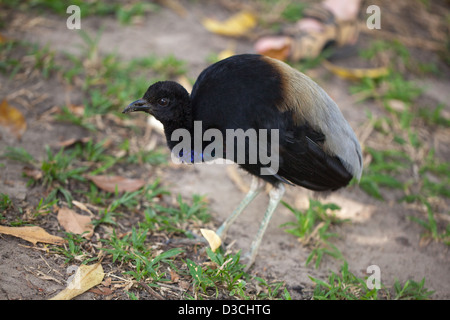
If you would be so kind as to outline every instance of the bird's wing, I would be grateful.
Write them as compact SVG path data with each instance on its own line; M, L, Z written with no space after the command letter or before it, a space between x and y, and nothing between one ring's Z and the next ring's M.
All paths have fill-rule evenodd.
M324 151L323 144L326 138L322 133L313 130L306 125L300 126L295 134L289 133L281 138L279 150L280 164L278 175L295 184L317 191L334 190L347 185L352 178L352 176L346 169L338 157L330 155Z

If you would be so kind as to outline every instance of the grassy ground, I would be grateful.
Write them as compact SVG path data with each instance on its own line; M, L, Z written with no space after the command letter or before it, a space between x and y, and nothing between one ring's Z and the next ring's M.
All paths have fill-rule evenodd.
M116 53L103 53L99 45L102 34L81 31L81 54L66 53L19 38L2 37L0 44L1 99L4 111L0 144L0 172L3 185L0 195L0 225L13 227L38 226L65 239L65 245L38 244L25 250L46 261L57 288L41 291L33 287L35 297L49 298L63 287L68 267L102 263L105 279L84 298L111 299L291 299L288 283L252 271L244 272L239 250L231 246L213 252L201 241L200 228L215 229L217 225L206 197L194 194L186 198L166 187L160 177L173 167L162 136L142 118L121 115L122 108L143 94L151 82L166 79L189 79L190 63L173 55L159 56L151 54L141 58L123 59ZM375 112L367 111L363 129L358 134L364 149L365 169L359 185L352 185L380 203L390 201L419 212L409 218L420 227L421 244L440 243L444 255L450 244L449 202L450 192L450 165L448 161L449 106L426 98L418 79L427 78L449 81L448 36L447 44L425 56L415 47L396 39L385 38L371 41L357 52L358 61L372 65L386 65L388 73L381 77L366 76L350 83L349 94L362 104L368 101L379 107ZM309 276L314 285L304 289L303 299L429 299L434 293L426 287L426 278L399 281L379 289L368 288L367 277L359 277L349 271L345 257L332 241L339 236L335 231L347 221L335 215L341 208L335 204L312 199L304 211L287 202L283 204L293 215L293 220L282 226L287 233L296 237L309 252L306 263L310 268L319 267L324 257L341 261L341 270L321 279ZM83 12L95 17L112 17L125 26L151 14L157 17L162 5L132 2L124 6L80 3ZM15 14L32 17L40 13L65 16L65 8L58 1L25 1L17 8L8 1L2 1L1 28L8 30ZM65 209L88 218L93 228L79 234L67 232L56 217ZM265 29L276 29L283 23L298 19L301 7L289 5L282 10L279 20L262 23ZM320 68L325 56L293 66L313 73ZM449 12L439 12L428 2L419 8L448 22ZM0 245L28 246L28 242L0 234ZM272 3L265 1L254 5L266 17ZM3 287L5 298L32 298L7 291ZM120 177L121 190L103 176ZM56 94L60 97L58 105L48 105L47 98ZM21 110L25 120L10 117L14 110ZM28 272L42 278L39 269L29 267Z

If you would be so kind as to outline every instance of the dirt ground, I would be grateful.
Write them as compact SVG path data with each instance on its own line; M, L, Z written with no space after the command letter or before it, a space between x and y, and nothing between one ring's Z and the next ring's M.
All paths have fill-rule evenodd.
M411 279L418 281L425 277L427 288L434 291L433 299L450 299L450 254L448 245L432 241L426 244L421 241L422 227L410 220L409 215L424 218L424 213L417 208L393 201L379 201L369 196L356 186L335 192L327 197L323 201L336 203L342 208L338 215L351 221L337 227L334 231L340 235L334 243L341 251L353 273L363 279L370 264L380 266L382 283L389 287L397 279L401 282ZM189 77L194 78L207 64L208 55L222 51L232 43L236 45L236 53L253 52L252 41L244 39L233 40L210 33L199 23L201 17L218 9L212 4L190 6L186 16L181 18L172 10L164 8L135 24L124 26L111 17L102 18L90 17L82 18L82 29L88 32L95 32L102 25L103 31L99 46L104 53L116 52L124 59L144 56L150 52L161 56L172 54L187 62ZM318 269L304 264L310 252L295 237L285 232L279 225L294 220L293 214L280 205L268 228L252 273L284 281L294 300L301 298L314 287L309 276L325 279L331 270L338 271L342 261L325 257ZM0 236L0 299L42 299L36 292L50 293L61 289L64 284L46 279L41 276L56 265L60 265L62 261L42 257L43 253L32 249L24 242L8 236ZM230 178L228 166L203 164L194 166L171 166L162 172L162 181L171 191L187 196L198 193L207 196L217 226L226 218L245 195ZM54 50L78 53L81 40L77 33L65 28L65 17L48 14L41 16L28 16L27 22L35 24L32 28L16 24L25 18L20 14L15 15L3 33L8 37L24 39L46 45ZM348 93L349 82L320 69L316 78L340 107L344 115L359 136L363 133L366 117L365 110L371 110L376 114L379 107L371 102L357 104L354 97ZM230 230L228 238L236 240L235 248L247 249L262 217L268 198L266 194L258 196ZM20 144L39 159L44 155L42 144L55 136L63 138L77 137L77 126L48 126L43 121L30 124ZM7 193L19 201L40 195L30 194L25 181L21 176L21 165L8 162L7 166L1 169L0 193ZM438 79L418 79L425 89L424 96L434 101L442 102L449 112L450 92L450 75ZM47 95L46 106L63 105L69 95L75 104L79 98L76 92L51 90L61 87L50 82L37 89ZM299 208L305 208L312 193L300 187L288 187L284 200ZM4 135L0 138L0 150L16 142ZM0 94L6 94L19 89L1 85ZM445 137L443 152L448 156L449 137ZM244 182L248 184L251 178L243 172L238 170ZM93 294L88 292L81 298L90 299ZM220 12L216 14L220 19L227 14ZM39 111L33 110L33 116Z

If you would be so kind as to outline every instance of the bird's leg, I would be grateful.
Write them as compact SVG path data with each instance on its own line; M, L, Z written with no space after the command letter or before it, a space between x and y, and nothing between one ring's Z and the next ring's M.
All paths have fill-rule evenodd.
M245 271L249 269L254 262L260 245L264 234L270 221L273 214L278 204L282 198L285 191L283 184L279 184L279 185L275 187L270 191L269 195L270 199L267 209L256 236L255 237L250 248L250 250L244 257L246 266Z
M243 211L246 207L263 189L265 182L254 176L251 183L250 189L244 198L238 206L232 213L223 223L217 230L216 233L223 241L230 226Z

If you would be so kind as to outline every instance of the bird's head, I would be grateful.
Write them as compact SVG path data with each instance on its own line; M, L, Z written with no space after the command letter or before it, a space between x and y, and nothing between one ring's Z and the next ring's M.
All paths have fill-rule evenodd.
M177 83L172 81L161 81L153 84L149 87L142 98L131 103L121 113L128 113L138 111L142 111L150 114L163 123L184 121L187 113L189 113L189 109L190 101L189 94L184 87Z

